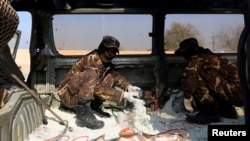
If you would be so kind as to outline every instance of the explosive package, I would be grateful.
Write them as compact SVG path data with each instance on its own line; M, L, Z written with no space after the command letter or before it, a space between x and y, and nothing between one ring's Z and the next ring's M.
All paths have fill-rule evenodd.
M171 140L190 141L189 136L187 132L179 131L181 130L165 129L168 127L162 127L165 125L161 123L159 122L164 120L163 116L162 118L160 108L158 104L157 96L155 91L143 91L143 96L141 99L137 99L132 103L125 102L126 108L125 108L119 112L112 113L115 115L116 122L124 129L120 131L120 137L115 140L119 141L123 141L127 140L131 141L135 140L142 141L148 141L167 140ZM158 125L162 124L161 126Z

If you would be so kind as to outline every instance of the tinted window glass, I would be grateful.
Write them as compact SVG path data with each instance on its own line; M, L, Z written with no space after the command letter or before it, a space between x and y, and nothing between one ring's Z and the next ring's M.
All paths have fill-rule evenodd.
M171 53L178 48L179 44L183 39L193 37L197 38L199 42L200 46L211 49L213 52L220 53L237 53L237 48L239 37L243 29L244 25L244 19L243 15L239 14L170 14L166 15L165 22L165 50L167 53Z
M32 18L30 13L29 12L25 12L19 11L17 13L19 17L19 22L17 30L19 30L21 34L20 35L22 36L17 36L17 34L15 34L8 44L11 50L11 53L16 55L14 57L16 63L22 72L25 78L27 78L30 70L29 68L30 66L30 59L29 50L31 34L32 22ZM18 45L18 49L17 47L15 52L14 53L14 48L16 44L17 41L20 42L16 45Z
M120 54L151 54L152 39L148 36L151 31L152 33L152 19L151 15L135 15L113 14L84 14L79 15L67 14L62 15L54 15L53 20L53 30L54 40L56 48L60 54L67 55L80 55L85 54L90 51L97 48L104 35L110 35L116 37L120 42Z

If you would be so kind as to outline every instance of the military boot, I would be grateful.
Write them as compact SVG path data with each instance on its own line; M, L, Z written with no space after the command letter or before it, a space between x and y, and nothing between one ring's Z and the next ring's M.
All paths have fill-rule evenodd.
M218 107L220 116L225 118L236 119L238 118L238 114L235 108L236 107L231 106L233 105L229 103L229 102L221 100L220 102L219 100Z
M158 101L158 105L161 110L165 105L166 103L170 98L170 95L166 93L161 94L157 99Z
M104 127L104 122L96 119L96 118L92 112L90 108L90 103L85 103L87 104L83 104L77 105L75 106L76 114L76 122L77 126L90 128L91 129L99 129Z
M73 113L75 113L75 109L73 108L66 107L63 103L60 103L59 110L66 112Z
M213 122L219 122L221 121L219 113L217 109L217 106L213 103L208 103L200 105L200 108L198 113L192 115L188 114L186 120L191 123L200 124L209 124Z
M100 99L96 97L94 101L91 102L90 106L94 114L95 114L101 117L110 117L112 116L108 113L103 111L102 108L103 100Z

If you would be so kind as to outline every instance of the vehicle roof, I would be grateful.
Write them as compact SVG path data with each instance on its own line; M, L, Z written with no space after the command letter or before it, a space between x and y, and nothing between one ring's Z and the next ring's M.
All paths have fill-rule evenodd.
M158 9L163 9L174 12L197 11L201 11L199 12L206 11L215 11L215 12L219 10L243 10L247 7L248 1L249 0L143 0L145 1L137 0L75 0L77 2L72 2L73 0L67 0L70 5L71 5L70 9L81 8L137 8ZM12 0L12 5L15 9L20 10L38 9L39 10L53 10L64 9L61 5L60 0ZM55 3L56 1L60 3Z

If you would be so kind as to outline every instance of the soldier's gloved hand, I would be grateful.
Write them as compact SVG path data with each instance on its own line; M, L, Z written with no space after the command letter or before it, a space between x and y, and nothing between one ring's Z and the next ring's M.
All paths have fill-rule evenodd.
M136 86L129 85L128 88L128 92L139 92L139 94L138 98L140 98L142 96L142 92L141 88L140 88Z
M129 92L136 91L140 91L142 89L136 86L130 85L128 86L128 90Z
M140 95L138 91L132 92L126 92L125 90L124 94L124 98L128 100L130 102L134 102L136 97L139 98L139 94Z
M187 111L191 112L195 111L194 110L192 105L193 97L189 98L184 98L184 106Z

